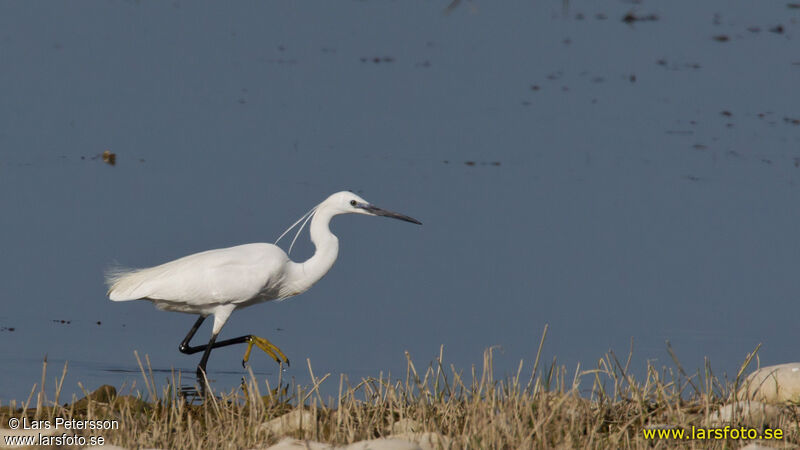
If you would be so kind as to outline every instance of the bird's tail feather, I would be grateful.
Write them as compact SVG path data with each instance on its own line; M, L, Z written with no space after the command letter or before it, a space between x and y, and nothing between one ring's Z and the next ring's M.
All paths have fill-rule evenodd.
M115 265L108 268L105 272L105 282L109 289L107 293L109 297L112 301L122 301L139 299L143 297L142 293L137 294L138 289L147 278L146 269L136 269Z

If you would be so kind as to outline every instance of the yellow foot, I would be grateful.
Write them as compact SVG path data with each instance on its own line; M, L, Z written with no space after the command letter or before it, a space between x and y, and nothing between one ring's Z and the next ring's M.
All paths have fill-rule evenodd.
M289 360L279 348L266 339L256 336L251 335L247 342L248 346L243 357L242 364L244 367L249 358L253 345L258 347L270 356L277 362L280 364L285 362L287 366L290 365Z

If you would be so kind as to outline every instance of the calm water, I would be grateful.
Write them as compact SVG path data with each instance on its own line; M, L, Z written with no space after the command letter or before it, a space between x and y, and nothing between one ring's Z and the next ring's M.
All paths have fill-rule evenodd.
M464 2L445 15L446 2L170 2L106 1L75 5L56 2L0 2L0 274L0 355L0 403L27 397L47 354L51 381L68 360L67 394L106 383L118 386L139 379L134 350L149 357L162 380L172 368L193 371L200 357L180 354L176 349L195 317L157 311L147 302L111 303L105 296L102 273L111 263L147 267L197 251L251 242L271 242L301 214L333 192L350 188L375 204L420 218L422 227L385 219L345 216L332 223L341 243L339 260L329 275L302 297L236 312L222 336L256 333L272 339L295 362L283 377L307 380L306 357L317 374L346 372L352 377L405 372L405 349L424 367L444 344L446 360L463 369L480 362L483 349L498 345L497 371L513 373L521 358L531 364L544 324L551 326L544 354L570 366L591 366L610 348L623 355L634 338L634 367L641 372L648 360L672 366L663 341L670 340L685 367L696 370L707 355L717 374L730 373L759 342L762 365L796 361L800 304L797 231L800 220L800 106L798 102L800 11L783 2L737 4L729 2ZM208 366L220 389L238 384L243 347L215 350ZM260 377L276 382L276 365L256 352L250 362ZM305 236L292 256L306 258L314 251ZM106 165L96 156L108 149L117 154L117 166ZM658 20L622 22L628 11ZM201 343L211 334L208 323L197 335Z

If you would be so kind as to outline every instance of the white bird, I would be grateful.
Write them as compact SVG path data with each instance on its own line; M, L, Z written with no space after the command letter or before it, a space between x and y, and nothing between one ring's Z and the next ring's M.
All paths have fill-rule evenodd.
M178 348L182 353L191 354L204 351L197 369L198 380L205 393L204 378L208 359L212 349L240 343L248 343L243 359L243 365L248 359L253 345L259 347L279 363L290 363L281 350L264 338L248 335L216 342L217 336L233 311L261 302L285 299L305 292L325 275L333 265L338 255L338 238L330 231L329 224L333 216L350 213L389 217L421 225L418 220L373 206L353 192L343 191L332 195L305 214L279 237L276 243L302 221L288 252L306 224L310 220L310 237L315 247L314 255L304 262L294 262L278 245L266 243L254 243L196 253L154 267L138 269L112 268L106 274L109 300L120 301L143 299L152 301L158 309L201 315ZM206 345L190 346L189 342L209 314L215 317L210 341Z

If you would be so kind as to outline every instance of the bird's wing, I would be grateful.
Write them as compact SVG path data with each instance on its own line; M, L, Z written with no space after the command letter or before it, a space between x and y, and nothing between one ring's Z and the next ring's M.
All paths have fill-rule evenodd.
M284 271L288 258L283 250L273 244L248 244L239 246L202 252L184 257L155 267L129 270L123 269L109 271L106 276L109 287L109 299L116 301L131 300L144 298L193 305L204 305L226 303L239 303L253 298L269 286L276 283Z

